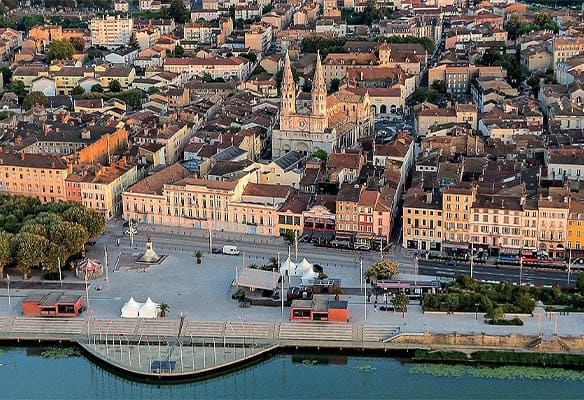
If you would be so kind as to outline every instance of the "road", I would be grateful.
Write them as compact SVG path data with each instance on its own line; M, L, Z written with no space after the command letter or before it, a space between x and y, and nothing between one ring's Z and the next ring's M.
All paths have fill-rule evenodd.
M204 254L209 252L209 239L207 231L166 227L141 226L134 240L134 249L144 249L148 234L151 234L155 249L160 253L169 252L180 252L192 254L196 250L201 250ZM224 232L213 232L212 247L218 247L226 244L235 245L245 254L247 264L265 264L279 253L282 261L286 258L289 250L294 260L295 256L294 246L290 247L280 238L244 235ZM311 262L326 266L339 266L359 268L360 260L363 260L364 267L379 259L379 252L363 252L317 247L311 244L298 243L298 259L305 257ZM417 274L434 277L444 280L450 279L459 274L470 274L470 265L460 263L456 266L448 266L441 262L435 261L420 260ZM521 280L523 284L540 285L567 285L567 271L557 270L524 268ZM519 267L507 266L496 267L474 264L473 278L488 281L508 281L519 283ZM412 252L395 245L385 251L384 256L400 263L400 272L408 274L416 274ZM116 248L118 237L123 247L130 245L128 236L121 236L122 228L120 224L111 226L98 242L101 245L107 244L109 248ZM570 285L575 285L577 274L571 273Z

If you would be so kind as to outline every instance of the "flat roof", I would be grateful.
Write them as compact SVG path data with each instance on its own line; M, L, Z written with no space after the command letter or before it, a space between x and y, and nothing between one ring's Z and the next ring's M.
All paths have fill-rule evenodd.
M77 302L81 297L80 295L76 295L66 294L63 292L51 292L47 293L38 293L30 294L22 301L27 302L34 302L39 303L40 306L52 306L58 303L62 304L66 303L69 304L73 304Z

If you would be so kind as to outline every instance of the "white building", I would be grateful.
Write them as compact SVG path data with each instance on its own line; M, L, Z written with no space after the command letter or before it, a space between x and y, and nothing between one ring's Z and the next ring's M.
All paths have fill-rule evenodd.
M118 16L105 16L102 18L95 18L90 21L91 38L92 46L104 46L110 48L115 48L126 45L129 41L133 30L133 18L122 18Z

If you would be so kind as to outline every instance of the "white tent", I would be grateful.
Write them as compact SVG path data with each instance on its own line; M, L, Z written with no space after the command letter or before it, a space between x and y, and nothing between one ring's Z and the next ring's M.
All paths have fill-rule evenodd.
M143 303L140 303L133 299L133 297L130 297L130 298L121 309L121 318L138 318L139 314L139 311L143 305Z
M152 301L150 297L149 296L147 300L140 308L138 314L139 314L139 318L155 318L158 316L159 312L159 307L160 305Z
M303 258L302 262L300 264L301 269L305 271L312 271L313 269L313 264L309 263L306 258Z
M310 281L318 278L319 274L313 270L311 269L310 269L303 274L301 278L302 284L304 286L310 286L312 283Z
M280 272L283 275L296 276L301 276L301 273L300 275L296 275L295 272L297 268L297 264L293 263L290 258L290 256L288 256L288 257L283 263L282 261Z

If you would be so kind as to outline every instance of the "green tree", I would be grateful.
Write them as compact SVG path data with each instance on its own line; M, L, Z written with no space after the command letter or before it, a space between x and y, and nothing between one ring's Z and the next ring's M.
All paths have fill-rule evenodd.
M96 84L91 87L91 92L99 93L103 93L103 86L102 88L101 84Z
M8 65L4 65L0 66L0 73L2 73L3 81L4 86L5 86L9 83L11 78L12 78L12 71Z
M85 49L85 42L83 38L77 37L73 37L69 39L73 47L75 52L79 53L83 53Z
M184 54L184 48L182 46L178 45L176 45L174 49L174 55L177 57L182 57Z
M190 14L186 8L181 0L172 0L172 1L168 10L170 17L174 19L178 23L183 23L187 22L190 18Z
M53 40L50 45L47 54L47 58L49 61L54 60L67 60L72 59L73 55L75 52L73 45L70 41L66 39L60 40Z
M499 306L495 306L497 307L493 307L491 311L486 314L487 319L496 320L494 321L500 320L504 318L504 311L503 307Z
M77 206L73 206L65 211L62 216L63 220L76 223L82 225L86 230L89 236L87 240L91 241L102 235L105 230L106 221L103 216L94 210L90 210Z
M161 317L165 317L168 313L170 308L168 304L164 303L162 303L159 305L159 309L160 315Z
M117 80L113 80L109 82L109 90L114 93L118 93L121 92L121 85L119 81Z
M584 294L584 273L580 273L576 281L576 286L578 290L580 290L581 293Z
M151 86L152 87L149 87L147 92L148 92L149 95L154 94L159 92L159 88L155 86Z
M66 221L60 222L62 223L52 225L48 230L48 238L51 242L60 245L63 251L60 255L62 258L63 262L69 257L82 251L85 243L89 240L89 235L85 227L77 223Z
M333 78L331 81L329 91L329 93L333 93L339 90L340 84L340 80L337 78Z
M44 107L48 104L48 100L46 96L41 92L35 91L26 96L23 103L23 107L27 110L31 108L36 105Z
M431 89L441 94L446 94L447 90L447 85L445 81L443 80L435 80L431 85Z
M402 312L402 316L404 316L405 312L407 312L407 307L409 304L409 297L403 293L399 293L392 298L391 301L395 311L400 312Z
M381 280L394 280L399 278L399 264L393 261L386 259L382 259L372 264L368 269L365 274L365 278L366 278L372 281Z
M18 96L20 102L21 100L21 103L26 95L26 92L24 82L20 80L15 80L17 81L13 81L10 87L10 90Z
M411 98L414 102L421 103L426 101L433 102L440 98L440 94L434 90L421 87L419 87L412 93Z
M240 55L240 57L245 58L249 60L253 63L255 63L257 60L257 56L256 54L252 52L247 52L249 53L244 53Z
M76 85L72 90L72 95L82 95L86 92L85 91L82 86Z
M323 161L325 161L328 159L328 155L326 151L322 149L318 148L317 148L310 154L310 158L317 158Z
M0 234L0 278L4 277L3 276L3 271L4 267L12 261L12 249L11 245L13 234L3 231Z
M48 241L45 237L26 232L17 234L13 238L12 245L14 257L16 264L18 270L22 273L25 280L29 278L31 267L40 265L45 258L48 247Z

